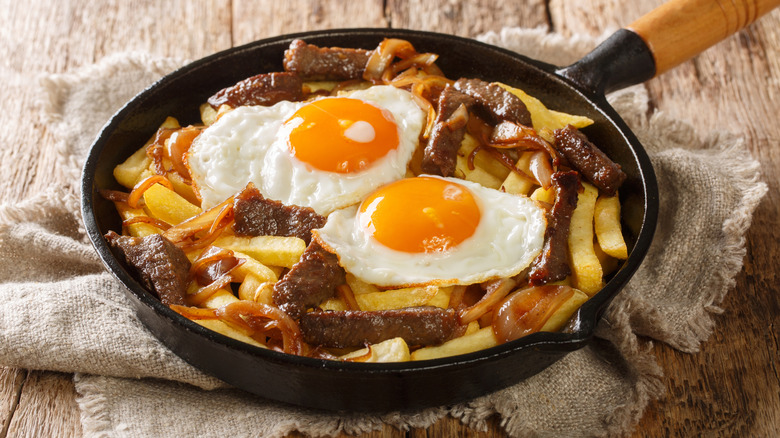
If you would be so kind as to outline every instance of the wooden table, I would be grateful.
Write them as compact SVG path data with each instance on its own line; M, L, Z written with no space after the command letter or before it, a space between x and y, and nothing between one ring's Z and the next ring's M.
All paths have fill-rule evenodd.
M595 35L625 25L662 2L658 0L474 0L461 2L442 0L370 0L356 1L298 0L106 1L76 0L52 2L41 0L0 0L0 42L2 121L0 133L0 202L15 202L56 183L50 170L56 163L54 132L42 122L36 101L41 94L35 78L39 74L71 71L117 51L138 50L157 55L194 59L237 45L278 34L336 27L387 27L420 29L470 36L505 26L545 27L565 35L577 33ZM780 9L693 60L648 83L655 108L694 123L701 131L724 128L745 137L754 156L759 159L770 192L758 209L747 237L745 267L722 305L726 312L715 317L717 328L698 354L682 354L660 343L652 346L665 373L666 396L650 405L634 434L638 436L774 436L780 435L780 335L780 302L778 296L780 243L780 201L776 176L780 168L780 31ZM0 368L0 437L82 435L71 375L40 371ZM472 432L455 420L446 418L426 430L399 431L388 426L370 436L503 435L498 421L491 421L487 433Z

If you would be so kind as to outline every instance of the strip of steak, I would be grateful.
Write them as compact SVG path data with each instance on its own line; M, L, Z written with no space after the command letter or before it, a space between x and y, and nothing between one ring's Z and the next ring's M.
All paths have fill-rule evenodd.
M468 109L474 105L474 99L470 96L459 91L448 84L440 94L437 104L437 115L427 144L425 148L421 166L425 172L444 176L452 176L456 167L457 153L464 137L468 120Z
M440 344L461 334L464 328L459 324L456 309L444 309L426 306L376 311L323 311L306 313L301 319L300 326L305 341L309 344L335 348L361 347L397 337L401 337L410 345L429 345Z
M545 239L542 252L536 259L532 268L529 273L529 280L532 286L537 286L561 280L571 274L569 262L568 239L571 218L577 204L580 181L578 173L574 171L554 173L551 178L553 186L556 190L556 197L555 202L548 216L548 226L545 232Z
M284 311L294 319L299 319L308 307L317 305L324 300L334 296L336 286L345 282L345 273L338 263L337 257L326 250L315 240L308 245L301 257L300 261L294 265L286 275L274 285L273 300L275 305Z
M611 160L582 133L576 127L569 126L554 131L555 142L553 146L568 162L571 166L579 171L584 177L608 196L612 196L626 179L626 175L622 170L620 165L615 163Z
M233 231L240 236L292 236L302 238L308 245L311 241L311 230L323 227L327 219L318 214L311 208L292 205L288 206L277 201L264 198L257 188L250 186L241 192L234 200L234 218Z
M340 81L354 79L361 79L372 51L357 49L331 47L321 48L315 45L306 43L302 40L297 39L292 41L289 47L285 52L284 67L285 71L296 73L306 80L327 80Z
M479 79L471 79L461 78L455 82L454 86L458 90L474 98L477 103L477 109L482 109L481 117L492 120L495 122L508 121L528 126L532 126L531 115L524 103L518 97L496 84L483 81Z
M281 101L299 101L303 99L303 83L300 77L293 73L267 73L250 77L241 81L230 87L224 88L209 98L207 102L216 109L225 104L235 107L250 105L270 106Z
M184 305L184 299L189 278L190 263L184 252L163 236L159 234L152 235L142 238L120 235L110 230L105 236L110 245L120 250L127 264L134 268L138 277L143 285L158 296L164 305Z

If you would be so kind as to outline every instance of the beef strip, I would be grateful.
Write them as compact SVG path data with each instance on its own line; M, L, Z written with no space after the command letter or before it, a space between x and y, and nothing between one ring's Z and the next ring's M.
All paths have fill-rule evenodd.
M580 181L577 171L559 172L553 174L551 178L553 186L556 190L556 197L555 202L548 216L548 225L545 232L545 239L542 252L537 258L529 273L529 280L532 285L537 286L561 280L571 274L569 263L568 238L571 218L577 204Z
M468 109L474 105L474 99L470 96L459 91L448 84L440 94L437 104L437 114L428 143L425 148L422 163L422 168L424 172L446 176L452 176L456 167L457 153L466 131L466 124L468 120Z
M127 264L133 268L142 284L159 297L164 305L184 305L184 299L189 278L190 263L184 252L159 233L142 238L120 235L110 230L105 236L110 245L119 249Z
M308 245L301 257L300 261L294 265L286 275L274 285L273 299L274 304L293 318L298 319L303 314L307 307L317 305L324 300L335 295L335 287L345 282L345 273L338 263L337 256L327 251L315 240Z
M235 107L247 105L256 105L269 106L282 101L299 101L303 99L303 83L300 77L293 73L267 73L250 77L241 81L230 87L222 89L208 99L209 104L216 109L225 104Z
M503 121L508 121L528 126L532 126L531 115L523 102L518 97L496 84L483 81L479 79L471 79L461 78L455 82L454 86L458 90L474 98L477 104L475 109L481 111L480 117L490 120L496 123Z
M307 245L311 242L311 230L324 226L326 218L318 214L311 208L292 205L288 206L277 201L264 198L260 192L253 186L249 186L234 199L234 218L233 231L240 236L294 236L303 239Z
M339 81L355 79L361 79L372 51L357 49L330 47L322 48L306 43L301 40L297 39L292 41L289 47L285 52L284 67L285 71L296 73L306 80L328 80Z
M626 174L621 170L621 166L615 163L593 144L588 140L586 136L573 126L569 126L554 131L555 142L553 146L566 160L572 167L580 172L584 177L608 196L612 196L626 179Z
M323 311L306 313L301 319L300 326L305 341L309 344L336 348L359 347L380 342L400 336L410 345L426 345L439 344L460 335L464 328L458 323L457 312L453 309L443 309L435 307L411 307L409 308L375 311Z

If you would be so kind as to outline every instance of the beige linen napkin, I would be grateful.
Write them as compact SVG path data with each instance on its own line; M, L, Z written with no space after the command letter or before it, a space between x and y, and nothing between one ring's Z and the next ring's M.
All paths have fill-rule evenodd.
M745 253L744 237L754 210L766 189L740 138L720 133L698 133L691 126L656 113L648 117L648 97L642 85L611 95L611 103L620 112L648 150L658 173L662 212L654 245L636 276L612 304L597 329L598 341L569 355L541 373L514 386L460 405L378 415L329 413L290 406L242 392L196 370L171 353L144 328L132 312L121 285L105 272L84 236L77 209L78 168L101 125L135 93L184 61L152 58L145 54L120 53L73 74L49 76L42 81L47 94L45 113L61 135L59 176L64 186L19 204L0 206L0 365L74 372L85 436L280 436L295 430L317 436L374 430L387 423L400 428L428 426L444 415L453 415L473 427L482 428L487 418L497 413L510 436L597 436L625 434L638 422L648 402L662 394L661 372L647 344L637 338L638 333L693 353L710 334L713 323L710 315L733 284ZM483 40L559 64L567 64L593 47L596 41L586 38L565 39L541 30L506 29L499 34L484 35Z

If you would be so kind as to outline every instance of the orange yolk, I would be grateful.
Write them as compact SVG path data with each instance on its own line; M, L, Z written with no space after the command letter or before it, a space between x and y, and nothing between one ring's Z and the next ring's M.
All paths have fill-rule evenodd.
M375 239L385 246L395 250L412 253L426 253L447 251L473 235L480 220L480 209L473 195L467 188L455 183L431 177L418 177L399 180L377 190L363 201L358 212L358 222L373 235Z
M295 124L289 138L290 150L297 159L317 169L330 172L343 173L359 172L398 147L399 142L397 126L391 113L361 100L348 98L325 98L310 103L297 110L285 124Z

